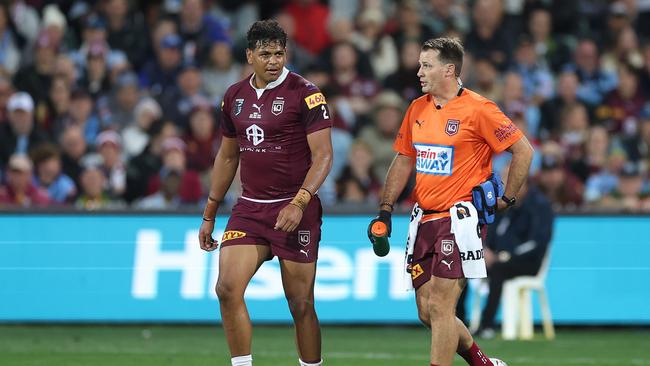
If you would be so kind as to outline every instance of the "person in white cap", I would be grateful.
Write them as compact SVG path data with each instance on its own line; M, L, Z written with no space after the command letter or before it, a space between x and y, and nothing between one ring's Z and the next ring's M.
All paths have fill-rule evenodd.
M0 126L0 162L3 166L8 160L9 156L15 153L26 154L33 147L47 140L46 135L39 129L35 128L33 118L34 103L32 98L27 92L15 92L9 99L7 103L7 107L9 123Z
M48 205L50 202L47 192L41 188L37 188L32 182L33 163L26 154L13 154L8 161L6 172L6 179L7 185L0 188L0 207L5 206L23 207L40 206Z

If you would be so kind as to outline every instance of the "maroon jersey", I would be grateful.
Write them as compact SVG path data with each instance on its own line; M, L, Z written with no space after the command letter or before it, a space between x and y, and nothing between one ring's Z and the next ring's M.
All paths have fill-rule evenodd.
M221 115L223 136L238 139L240 151L241 177L243 197L260 200L274 200L293 197L300 188L311 165L311 154L306 135L331 126L331 117L324 97L316 86L299 75L289 71L285 68L278 80L269 84L265 89L255 89L251 83L251 78L247 78L231 86L224 95Z

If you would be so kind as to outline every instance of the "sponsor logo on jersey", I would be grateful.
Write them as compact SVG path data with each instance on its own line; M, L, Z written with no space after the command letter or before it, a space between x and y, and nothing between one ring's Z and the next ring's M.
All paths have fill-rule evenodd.
M272 102L272 111L273 115L277 115L276 116L282 113L283 111L284 104L284 100L280 98L277 99Z
M462 261L475 260L479 260L483 258L484 254L483 249L478 249L478 250L462 252L462 251L459 253Z
M322 105L327 104L325 98L322 93L318 92L310 95L304 99L309 109L312 109L320 105Z
M257 110L255 111L249 115L249 118L254 119L261 119L262 117L261 111L261 107L263 107L263 104L259 105L254 103L252 106Z
M424 272L420 264L416 264L416 265L412 267L411 272L412 280L414 280L423 274Z
M458 120L452 119L448 119L446 124L445 131L447 135L452 136L458 133L459 129L460 121Z
M452 170L454 151L454 147L452 146L425 144L412 144L416 150L416 171L423 174L440 175L448 176L452 175L453 170Z
M236 117L237 116L241 113L244 102L244 99L235 99L234 105L233 108L233 113Z
M503 122L502 120L501 126L494 130L495 137L497 138L499 142L501 142L510 138L518 129L512 122L509 122L504 120Z
M264 141L264 130L260 127L255 124L253 124L246 129L246 132L247 140L252 142L255 147Z
M454 246L454 241L452 240L442 240L441 243L441 252L446 256L452 255Z
M222 243L226 241L236 239L241 238L246 236L246 233L239 231L225 231L223 235L221 241Z
M310 243L310 231L308 230L301 230L299 231L298 232L298 240L300 245L305 246L309 245Z

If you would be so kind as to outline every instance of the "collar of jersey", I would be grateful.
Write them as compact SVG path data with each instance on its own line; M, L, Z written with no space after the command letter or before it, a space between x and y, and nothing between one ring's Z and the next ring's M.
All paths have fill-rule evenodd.
M252 88L256 91L258 99L261 96L264 91L265 90L272 89L276 87L282 83L285 80L289 73L289 70L285 67L284 66L281 74L278 79L272 82L267 84L268 85L264 88L256 88L253 83L253 79L255 76L254 72L253 74L249 80L249 83Z

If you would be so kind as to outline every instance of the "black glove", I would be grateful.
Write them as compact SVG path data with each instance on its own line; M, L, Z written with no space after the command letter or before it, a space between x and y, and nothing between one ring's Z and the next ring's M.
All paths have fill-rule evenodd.
M369 240L374 243L372 232L372 227L375 222L380 221L384 223L387 227L387 236L390 237L392 229L392 213L387 210L380 210L378 216L371 221L368 227L367 232Z

